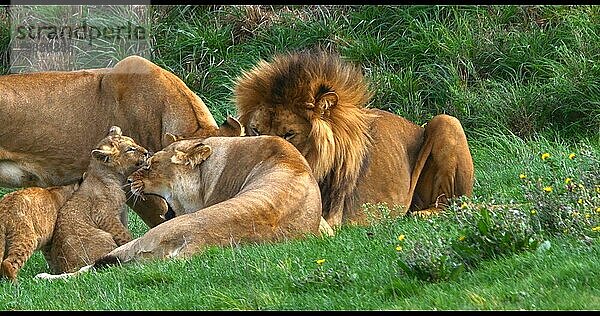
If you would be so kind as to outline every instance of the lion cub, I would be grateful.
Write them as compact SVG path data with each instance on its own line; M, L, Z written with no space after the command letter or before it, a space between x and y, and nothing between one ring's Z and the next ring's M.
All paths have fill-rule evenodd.
M37 250L48 248L55 226L58 210L78 187L77 183L69 185L45 188L37 187L31 187L9 193L4 196L0 202L0 249L1 275L15 281L19 271L32 254Z
M126 197L124 189L128 175L143 165L149 156L148 151L134 142L130 137L123 136L119 127L112 126L107 137L103 138L91 153L92 157L84 178L78 189L64 204L59 210L50 249L45 255L51 269L55 273L72 272L83 266L88 265L120 245L124 244L132 239L131 235L126 226Z

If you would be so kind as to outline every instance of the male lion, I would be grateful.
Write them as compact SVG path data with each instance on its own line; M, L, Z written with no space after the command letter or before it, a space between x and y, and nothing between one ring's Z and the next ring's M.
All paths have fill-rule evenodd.
M368 224L367 215L360 208L365 203L384 203L403 207L401 213L443 206L451 196L471 195L474 178L474 169L466 137L460 123L456 118L446 115L437 115L423 128L401 117L385 111L365 107L371 96L363 75L359 69L341 60L339 56L322 52L313 53L305 52L276 55L271 62L261 61L252 69L243 73L236 81L234 94L240 120L248 135L277 135L289 141L305 156L320 186L323 204L323 215L332 227L338 227L343 223Z
M58 211L54 232L49 250L44 253L51 269L55 273L72 272L82 267L92 263L97 259L131 240L131 235L125 224L126 212L125 203L127 198L123 189L127 176L144 164L149 157L148 151L129 137L123 135L119 127L113 126L106 137L102 139L91 153L92 158L80 186Z
M35 187L26 188L6 194L0 201L0 248L0 259L1 267L0 274L14 281L16 280L18 272L35 251L49 247L59 209L78 187L78 183L68 185L45 188Z
M167 144L162 137L167 132L177 135L204 137L211 135L240 136L239 129L230 125L236 121L230 119L224 124L226 128L220 129L203 101L186 86L177 76L138 56L130 56L119 62L112 68L71 71L54 71L0 76L0 187L57 186L76 182L87 167L90 160L90 152L111 126L120 126L125 134L137 140L139 144L152 151L160 150ZM131 206L151 228L164 220L159 217L167 210L164 202L154 197ZM78 131L72 134L69 130Z

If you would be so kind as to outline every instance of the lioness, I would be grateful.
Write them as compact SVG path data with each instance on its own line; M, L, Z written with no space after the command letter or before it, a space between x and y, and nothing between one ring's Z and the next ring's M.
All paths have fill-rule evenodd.
M44 249L48 250L49 245L55 225L58 210L78 187L78 183L68 185L45 188L35 187L26 188L6 194L0 201L0 249L1 275L15 281L19 271L36 250Z
M59 210L49 251L44 252L46 258L53 273L73 272L82 267L88 265L117 247L131 241L131 235L124 222L123 218L126 214L126 196L123 188L126 183L127 176L144 164L149 155L148 150L138 145L131 137L123 136L119 127L113 126L106 137L101 140L91 152L92 159L78 190L69 198Z
M177 76L138 56L130 56L117 63L113 68L96 69L64 72L58 71L6 75L0 77L0 187L55 186L74 183L86 169L90 160L89 153L112 125L120 126L125 134L137 140L139 144L152 151L159 150L167 145L162 136L168 132L176 135L204 137L211 135L240 135L236 122L230 119L223 124L224 128L220 129L203 101L184 84ZM167 210L164 202L152 197L131 206L151 228L164 220L159 217ZM67 130L76 130L78 133L68 133Z
M364 203L386 203L390 206L401 206L398 216L410 210L437 209L447 203L448 198L461 195L471 195L474 181L474 167L464 131L456 118L446 115L437 115L423 128L401 117L382 110L364 108L372 95L360 70L334 54L304 51L304 52L277 55L269 62L263 60L236 79L234 95L240 121L249 135L277 135L289 141L305 156L320 186L323 204L323 215L332 227L338 227L343 223L368 224L368 218L361 208Z
M321 216L321 203L318 185L307 163L297 149L278 137L264 136L260 137L212 137L204 139L178 140L149 158L148 165L130 175L132 192L145 196L158 195L164 198L174 210L175 217L151 229L142 236L113 250L97 262L102 263L119 261L123 263L134 259L175 257L193 255L210 245L228 245L232 243L274 241L318 233Z

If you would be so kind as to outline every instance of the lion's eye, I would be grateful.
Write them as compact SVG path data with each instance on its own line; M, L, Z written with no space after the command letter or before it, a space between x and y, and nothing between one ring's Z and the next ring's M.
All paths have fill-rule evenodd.
M284 134L283 138L287 140L289 140L293 138L296 134L296 133L292 131L288 131L288 132Z
M125 151L129 153L129 152L133 152L137 149L134 147L130 147Z
M252 135L258 136L259 134L260 136L260 133L256 127L250 127L250 128Z

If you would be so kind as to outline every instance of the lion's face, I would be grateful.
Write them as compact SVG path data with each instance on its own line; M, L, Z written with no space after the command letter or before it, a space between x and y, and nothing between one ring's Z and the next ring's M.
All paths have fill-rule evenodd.
M134 171L142 166L150 156L148 150L136 143L132 138L122 135L120 127L113 126L106 137L100 141L96 147L91 153L92 157L102 164L113 170L125 176L129 175Z
M137 196L142 196L146 194L159 196L165 199L177 216L188 212L186 205L190 205L189 197L197 193L197 189L200 177L199 172L193 172L198 165L209 157L212 151L210 146L205 145L198 139L191 139L177 141L157 152L148 159L146 165L131 174L128 179L131 186L131 192Z
M270 135L279 136L285 139L295 146L301 153L305 154L309 147L309 140L311 128L311 124L306 116L295 112L291 109L296 107L270 106L266 106L260 108L250 115L246 128L247 133L252 136L265 135Z

